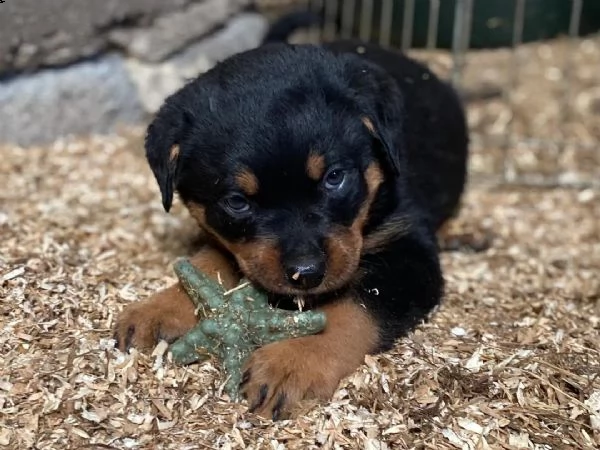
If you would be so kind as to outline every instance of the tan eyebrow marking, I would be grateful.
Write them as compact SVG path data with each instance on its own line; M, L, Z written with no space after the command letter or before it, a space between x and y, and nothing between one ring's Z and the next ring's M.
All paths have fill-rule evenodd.
M323 155L320 155L315 152L311 150L307 159L306 166L306 172L310 178L316 181L320 180L325 170L325 159Z
M259 184L258 180L256 176L253 172L248 169L244 169L236 175L236 181L238 185L243 192L248 195L254 195L258 192L259 188Z

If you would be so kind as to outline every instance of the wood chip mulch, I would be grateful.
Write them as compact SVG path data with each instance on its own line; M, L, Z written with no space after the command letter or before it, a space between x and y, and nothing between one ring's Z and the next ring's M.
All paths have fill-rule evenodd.
M406 449L592 449L600 443L600 192L592 190L522 190L470 187L461 217L449 229L450 236L485 236L489 244L475 249L459 245L442 255L448 282L446 301L429 323L422 326L385 355L367 358L363 367L342 383L332 403L324 406L307 405L299 419L273 424L247 413L245 404L231 404L222 391L224 380L215 361L183 368L167 362L162 345L151 355L134 352L125 356L112 348L111 328L122 306L144 298L175 280L170 265L176 258L190 253L197 244L197 229L178 203L170 216L163 212L155 182L141 154L141 132L123 136L65 140L45 148L0 147L0 447L14 449L168 449Z

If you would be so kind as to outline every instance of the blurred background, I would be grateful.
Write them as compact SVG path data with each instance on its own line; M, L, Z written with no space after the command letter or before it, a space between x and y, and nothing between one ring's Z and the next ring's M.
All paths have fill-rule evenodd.
M429 63L436 72L452 81L465 94L474 141L473 175L503 181L533 184L590 184L599 178L597 145L600 133L600 0L255 0L137 0L96 2L19 0L0 4L0 132L1 140L25 145L41 143L69 133L109 132L119 125L139 122L155 111L166 95L222 58L258 45L270 21L288 13L304 10L314 13L320 23L308 33L297 33L294 42L315 42L341 37L361 38L406 51Z
M270 22L288 13L302 11L311 12L319 25L294 34L293 42L316 42L342 37L359 38L402 50L428 63L434 71L454 83L466 99L473 139L472 179L532 185L594 185L600 180L599 150L600 123L600 0L255 0L109 0L101 2L10 0L0 4L0 136L2 141L22 145L42 144L68 134L112 133L118 126L144 124L160 105L164 97L223 58L259 45Z

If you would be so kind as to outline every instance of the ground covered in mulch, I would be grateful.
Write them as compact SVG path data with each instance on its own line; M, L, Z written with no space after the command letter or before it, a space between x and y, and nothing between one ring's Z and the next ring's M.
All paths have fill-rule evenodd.
M111 328L120 309L175 281L169 263L191 251L197 240L196 228L178 204L172 214L163 213L156 184L142 157L139 131L130 136L67 141L45 148L0 148L0 447L19 449L233 448L304 449L314 448L551 449L595 448L600 442L600 192L591 190L525 190L470 187L461 217L449 231L489 240L489 247L477 252L465 247L442 254L448 282L446 301L433 318L385 355L366 359L365 365L343 382L331 404L309 408L296 420L272 424L247 413L245 404L230 404L222 392L223 378L216 361L182 368L170 364L158 350L154 355L118 353L112 346Z
M560 182L579 183L597 183L600 178L600 153L598 147L600 134L600 34L576 40L562 38L520 45L515 50L507 48L466 52L461 81L462 90L467 94L469 122L474 144L473 168L480 174L493 176L508 169L508 176L539 181L541 176L557 178ZM446 79L452 75L453 55L444 51L412 51L412 55L427 63L436 73ZM510 162L510 168L504 167L504 161Z

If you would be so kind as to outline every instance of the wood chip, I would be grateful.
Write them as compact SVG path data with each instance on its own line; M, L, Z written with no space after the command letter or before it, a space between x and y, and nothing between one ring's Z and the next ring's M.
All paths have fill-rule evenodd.
M103 448L285 448L460 449L515 448L600 448L600 277L600 194L595 190L491 188L472 180L459 218L452 222L451 232L458 236L491 236L489 246L475 250L465 246L441 254L447 283L445 301L430 319L384 355L365 357L365 364L343 381L330 405L307 404L299 420L273 424L248 413L246 404L233 404L219 394L225 380L211 361L182 368L166 361L163 343L151 353L121 353L113 348L112 329L121 308L173 283L172 261L192 253L198 237L197 226L177 200L169 216L163 212L156 183L142 153L144 130L131 130L118 136L63 139L45 148L0 146L0 235L0 349L0 445L9 448L84 448L92 442ZM560 132L596 146L590 153L517 146L512 150L525 170L549 171L553 166L550 155L557 156L568 171L598 175L600 164L600 116L576 109L593 101L574 100L575 114L565 128L556 125L557 110L549 103L563 92L548 70L566 49L563 41L524 48L524 84L513 92L519 105L513 116L515 128L551 138ZM468 106L475 136L472 173L491 173L501 149L479 146L478 136L506 123L506 106L493 99ZM600 41L595 37L579 42L573 55L575 79L573 96L594 94L592 77L600 63L600 45L584 46ZM492 80L504 73L507 60L503 51L472 54L481 61L472 68ZM438 55L439 70L450 69L451 57Z

